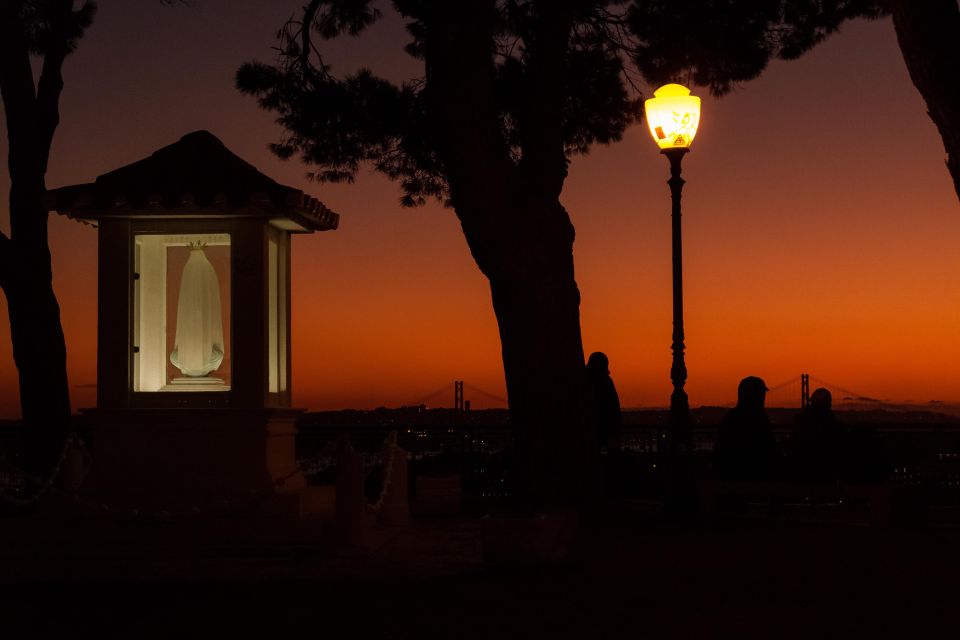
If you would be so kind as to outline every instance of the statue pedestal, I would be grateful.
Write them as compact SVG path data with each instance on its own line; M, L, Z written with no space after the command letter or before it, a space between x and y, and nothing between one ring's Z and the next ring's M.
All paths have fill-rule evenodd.
M229 391L230 389L221 378L210 376L205 376L201 377L179 377L175 378L168 384L162 387L160 391L194 392L205 391Z
M119 509L136 509L142 512L228 511L245 508L259 509L269 502L269 509L287 511L292 516L299 515L299 492L306 484L296 465L294 449L295 423L302 410L286 409L130 409L102 410L86 411L92 432L92 466L81 490L82 497ZM272 494L269 500L256 500Z

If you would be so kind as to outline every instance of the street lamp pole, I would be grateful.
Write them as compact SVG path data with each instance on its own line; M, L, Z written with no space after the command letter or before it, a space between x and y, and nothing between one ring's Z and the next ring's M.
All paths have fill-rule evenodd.
M687 395L684 388L687 377L684 355L685 348L684 339L682 257L681 202L682 189L685 182L681 175L681 165L683 157L690 150L686 147L668 148L660 152L669 159L671 178L667 181L671 191L672 209L672 283L673 303L672 364L670 372L673 389L671 396L668 422L670 443L671 447L690 448L691 430L692 422Z
M650 132L661 151L669 160L671 178L667 181L671 191L672 207L672 263L673 305L672 364L670 373L673 389L671 396L668 423L668 449L674 453L682 453L692 450L692 422L687 395L684 388L687 377L684 355L683 292L682 273L681 193L685 182L681 176L681 164L696 134L700 118L700 98L690 95L690 90L678 84L667 84L654 91L654 97L645 101L645 111Z

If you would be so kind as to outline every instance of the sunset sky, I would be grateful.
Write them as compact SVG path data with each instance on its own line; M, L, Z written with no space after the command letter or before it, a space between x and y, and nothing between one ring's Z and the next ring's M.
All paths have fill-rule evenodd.
M960 207L944 164L943 144L908 76L889 20L852 23L799 61L773 63L760 79L719 100L704 95L702 122L692 151L684 161L684 275L690 404L729 404L741 376L760 375L772 385L807 372L862 394L895 402L960 401ZM281 135L271 116L233 88L234 72L246 60L272 61L275 32L302 3L298 0L200 0L194 8L162 7L157 0L102 0L95 23L65 67L66 89L47 182L50 188L82 182L142 157L196 129L209 129L233 151L268 175L317 197L341 215L340 229L293 240L293 404L312 409L409 405L458 378L501 397L505 395L497 329L486 281L473 262L453 212L434 204L414 210L401 209L397 185L367 171L352 185L311 184L301 163L276 159L265 147ZM671 330L670 227L667 164L642 124L629 130L623 141L574 160L562 197L577 229L575 252L585 350L607 352L624 407L668 404ZM96 230L52 215L51 234L55 281L67 339L73 408L94 406L96 374ZM327 56L341 74L364 64L395 80L421 75L417 63L402 54L402 22L392 15L362 38L328 43ZM4 302L0 301L0 418L18 415L17 387ZM8 232L8 177L5 164L0 175L0 225ZM467 391L475 407L497 406Z

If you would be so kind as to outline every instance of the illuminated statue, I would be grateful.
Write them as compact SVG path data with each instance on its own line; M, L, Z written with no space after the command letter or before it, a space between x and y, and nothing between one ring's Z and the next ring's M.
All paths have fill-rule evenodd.
M202 244L190 244L190 254L183 271L178 300L175 345L169 359L186 377L203 377L218 369L224 357L223 333L219 285L216 271L206 256Z

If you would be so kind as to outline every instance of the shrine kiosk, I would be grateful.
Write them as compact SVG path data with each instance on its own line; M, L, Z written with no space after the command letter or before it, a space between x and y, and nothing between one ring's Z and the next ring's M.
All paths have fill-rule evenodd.
M99 176L94 182L51 190L51 207L61 214L98 227L99 253L97 407L90 411L93 463L84 491L118 504L202 507L272 491L294 493L304 485L294 458L295 421L301 410L291 409L290 258L292 234L336 230L340 216L298 189L279 184L232 153L211 132L197 131L141 160Z

